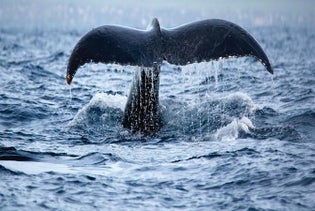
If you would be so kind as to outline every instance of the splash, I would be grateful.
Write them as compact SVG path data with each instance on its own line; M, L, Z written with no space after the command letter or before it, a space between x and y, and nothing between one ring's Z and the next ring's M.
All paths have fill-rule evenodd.
M92 98L89 103L79 110L75 116L72 121L69 122L69 126L88 125L94 127L100 127L104 125L104 124L109 125L117 123L117 119L121 119L122 114L126 101L126 96L115 94L115 95L104 93L96 93Z
M181 103L172 101L161 101L166 107L164 117L165 122L163 130L177 132L191 140L190 136L194 140L218 140L218 141L227 139L230 140L237 139L241 132L250 133L250 129L255 128L251 120L254 113L259 108L246 93L237 92L223 97L219 94L207 95L204 97L194 101L186 101L185 103Z
M229 124L219 129L212 135L212 139L214 140L221 141L231 141L235 140L239 137L239 133L242 131L246 133L250 133L250 129L254 129L255 128L251 120L245 116L240 119L233 119L233 121Z

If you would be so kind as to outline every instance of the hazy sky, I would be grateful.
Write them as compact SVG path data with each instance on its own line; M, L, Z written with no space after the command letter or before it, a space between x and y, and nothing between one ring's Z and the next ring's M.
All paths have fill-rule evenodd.
M155 0L151 1L139 0L118 0L108 1L96 0L92 1L72 0L0 0L0 28L11 27L35 27L39 28L43 27L71 28L75 29L79 28L92 27L105 24L117 24L128 25L142 28L148 24L154 16L159 18L162 25L168 27L200 19L211 18L220 18L245 24L262 25L269 25L276 24L280 22L301 22L308 21L312 24L315 13L315 0L213 0L196 0L192 1L184 0Z

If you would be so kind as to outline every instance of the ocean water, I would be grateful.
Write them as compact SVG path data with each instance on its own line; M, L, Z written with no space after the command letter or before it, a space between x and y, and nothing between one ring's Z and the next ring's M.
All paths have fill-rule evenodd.
M210 1L182 2L176 1L163 4L159 1L153 1L149 4L141 1L112 3L77 1L0 1L0 206L0 210L232 210L315 210L315 27L313 19L315 12L313 1L281 1L277 4L271 1L249 3L245 1L225 2ZM233 58L179 67L163 62L160 77L160 102L163 109L163 128L154 136L135 135L122 128L121 123L124 107L136 67L99 64L88 64L80 68L71 86L66 85L65 75L67 62L72 49L81 36L94 27L104 24L120 24L144 29L153 17L159 18L162 26L170 27L187 22L207 18L222 18L239 24L255 37L268 55L275 72L273 76L266 71L263 65L251 58Z

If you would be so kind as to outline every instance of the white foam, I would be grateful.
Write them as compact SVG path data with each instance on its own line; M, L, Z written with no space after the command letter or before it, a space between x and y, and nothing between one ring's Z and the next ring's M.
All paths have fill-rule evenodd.
M0 164L6 168L16 172L22 172L26 174L38 174L46 172L50 172L67 173L76 173L66 165L62 164L58 164L43 162L37 162L29 161L25 162L21 161L1 161Z
M29 175L33 175L50 172L54 172L64 174L78 174L97 175L106 175L110 174L117 173L117 175L122 175L122 172L126 170L124 168L120 166L120 162L111 164L108 164L106 168L99 167L79 166L73 166L64 164L56 163L45 162L23 161L0 161L0 165L12 171L17 172L21 172Z
M89 110L96 107L101 109L102 110L106 110L106 108L116 108L122 110L120 111L124 111L124 109L126 102L127 98L126 96L118 95L119 94L113 95L105 93L96 93L92 98L89 103L79 110L77 114L75 116L72 121L68 122L70 126L76 125L76 123L83 121L88 115Z
M108 107L117 108L121 109L123 112L126 102L127 98L126 96L118 95L113 95L105 93L96 93L91 100L89 104L95 105Z
M254 126L250 119L247 118L247 117L243 117L240 119L235 119L229 124L217 130L213 135L213 139L221 141L222 140L226 140L230 141L237 139L239 136L239 132L243 131L246 133L250 133L250 128L254 128Z

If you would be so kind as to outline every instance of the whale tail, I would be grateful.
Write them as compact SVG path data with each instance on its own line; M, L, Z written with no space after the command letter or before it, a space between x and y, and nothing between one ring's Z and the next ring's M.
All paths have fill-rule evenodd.
M70 84L78 68L88 62L117 63L123 65L128 65L152 67L154 63L161 63L162 60L166 60L170 63L178 65L185 65L190 63L206 61L229 57L252 56L259 60L272 75L273 70L267 57L263 50L256 40L247 32L239 26L233 23L227 21L215 19L199 21L170 29L161 28L157 19L153 19L151 26L147 31L133 29L124 27L107 25L96 28L84 35L76 45L71 54L68 64L66 77L68 84Z

